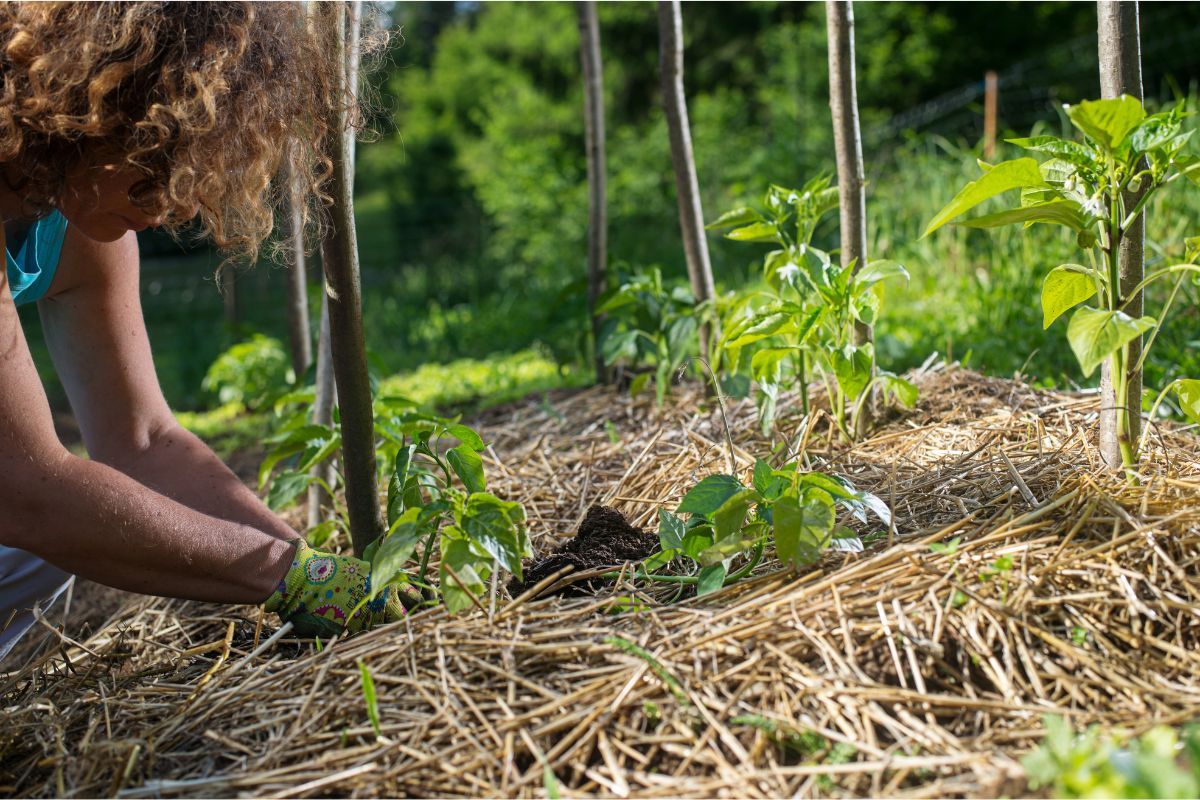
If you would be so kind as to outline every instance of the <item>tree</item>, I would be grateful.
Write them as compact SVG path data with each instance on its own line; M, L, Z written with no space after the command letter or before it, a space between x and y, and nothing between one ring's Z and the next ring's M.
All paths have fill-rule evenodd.
M316 14L332 35L332 53L343 66L335 89L332 109L333 125L324 145L332 163L331 192L334 200L326 235L321 244L326 285L333 370L338 393L343 444L342 458L348 514L355 553L361 556L367 546L384 532L377 492L373 411L361 312L361 291L352 192L353 155L349 95L347 90L356 71L350 67L346 53L348 3L320 3Z
M1143 100L1138 3L1134 0L1097 0L1100 85L1102 98L1114 98L1124 94ZM1123 464L1121 449L1123 444L1135 447L1140 435L1142 404L1142 372L1138 365L1142 348L1140 335L1128 344L1123 360L1128 382L1126 407L1129 423L1125 432L1120 429L1117 395L1108 360L1101 367L1101 408L1099 442L1101 455L1109 469L1120 470ZM1145 212L1120 234L1120 241L1109 243L1119 254L1119 293L1116 308L1125 303L1124 311L1135 319L1141 317L1143 310L1143 294L1128 295L1142 281L1144 270L1144 246ZM1122 196L1124 207L1131 210L1136 204L1142 192L1125 191Z
M854 263L856 273L867 261L867 241L865 195L865 178L856 87L853 0L826 0L830 99L837 167L840 217L840 256L843 267ZM873 411L871 398L867 397L854 421L857 433L861 435L869 426ZM855 320L854 344L859 347L871 344L874 332L869 324ZM872 356L872 374L874 370L874 360Z
M683 83L683 38L680 0L658 0L661 78L664 106L667 119L681 228L687 268L693 294L697 305L711 301L715 292L704 226L702 209ZM705 325L700 328L700 352L706 355L714 339L714 332Z
M597 311L599 300L606 288L607 244L606 171L603 75L600 48L600 35L595 0L581 0L576 3L580 34L580 53L584 83L585 142L589 191L588 205L589 213L587 259L588 293L588 308L593 332L594 362L597 382L604 383L607 379L607 372L600 351L600 333L602 318Z

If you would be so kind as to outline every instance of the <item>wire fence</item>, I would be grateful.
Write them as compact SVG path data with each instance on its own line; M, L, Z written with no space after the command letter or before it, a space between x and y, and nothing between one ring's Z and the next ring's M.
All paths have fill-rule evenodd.
M999 128L1025 130L1039 121L1056 119L1061 104L1099 95L1097 36L1093 32L1073 37L1051 49L997 70ZM1143 3L1140 24L1142 43L1143 84L1146 95L1163 99L1189 91L1191 83L1200 75L1200 3ZM883 148L911 131L978 139L983 133L982 102L986 87L983 74L978 79L921 103L863 132L865 143L873 149Z

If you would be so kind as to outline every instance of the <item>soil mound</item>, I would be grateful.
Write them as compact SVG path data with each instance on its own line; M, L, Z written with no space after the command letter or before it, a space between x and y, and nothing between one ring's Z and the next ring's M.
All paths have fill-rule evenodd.
M514 581L509 587L513 597L567 566L573 566L575 572L601 567L640 561L652 554L658 545L657 537L631 525L620 512L608 506L591 505L575 537L547 557L530 565L524 572L524 583ZM602 579L594 579L566 586L553 594L572 596L594 593L606 582Z

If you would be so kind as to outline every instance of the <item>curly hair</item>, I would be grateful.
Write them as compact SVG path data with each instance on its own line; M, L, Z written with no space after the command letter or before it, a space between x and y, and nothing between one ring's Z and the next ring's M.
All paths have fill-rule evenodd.
M163 227L176 236L189 221L179 209L198 210L200 232L231 254L253 259L272 229L275 210L284 193L275 177L286 160L298 178L289 193L308 215L319 201L329 202L321 190L331 168L321 149L338 97L340 66L330 59L329 35L307 22L302 3L212 2L0 2L0 161L16 178L30 216L42 215L59 202L68 170L92 148L113 153L145 175L130 191L130 200L149 215L163 217Z

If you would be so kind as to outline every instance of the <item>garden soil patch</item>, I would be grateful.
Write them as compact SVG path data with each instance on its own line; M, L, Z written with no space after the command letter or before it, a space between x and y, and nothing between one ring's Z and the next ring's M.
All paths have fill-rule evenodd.
M854 447L830 443L828 415L783 419L774 440L760 435L752 400L729 403L735 474L748 481L756 457L779 445L881 497L896 512L892 527L841 519L865 538L863 553L833 553L804 573L785 572L769 551L752 578L710 595L669 604L674 587L636 584L627 576L587 597L512 598L501 585L478 607L454 616L437 607L364 634L314 647L256 609L134 597L101 629L79 641L57 640L31 663L0 676L0 784L5 794L24 796L445 796L544 797L549 773L564 796L645 797L916 796L1022 796L1030 793L1018 760L1042 738L1044 714L1063 714L1077 729L1093 723L1139 733L1157 724L1179 725L1200 717L1200 442L1192 432L1163 424L1150 431L1140 487L1105 472L1094 444L1099 402L1096 394L1049 392L936 364L911 375L923 391L919 409L899 415ZM676 386L664 407L601 387L536 399L482 416L491 491L525 504L535 551L563 549L562 532L579 530L593 504L611 507L645 530L701 477L730 469L719 413L700 386ZM378 734L366 714L360 666L372 674L378 697Z
M577 572L607 566L618 567L628 562L640 562L654 552L658 544L657 537L632 526L618 510L607 506L593 505L589 509L575 536L547 557L531 564L524 571L524 583L515 581L510 584L510 594L514 597L533 586L568 567ZM567 584L558 593L572 595L593 593L606 582L602 578Z

